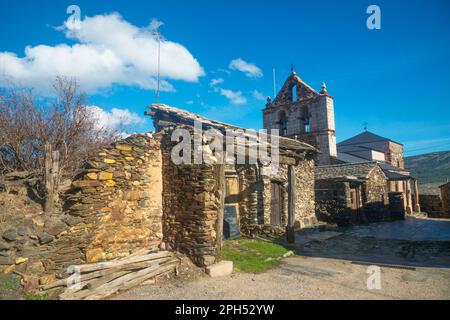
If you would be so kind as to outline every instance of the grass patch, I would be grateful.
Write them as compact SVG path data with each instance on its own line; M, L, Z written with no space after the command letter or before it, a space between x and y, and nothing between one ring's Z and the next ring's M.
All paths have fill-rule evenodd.
M21 298L22 296L22 291L20 279L22 279L18 276L13 274L6 274L0 273L0 300L16 300Z
M225 241L222 249L221 258L224 260L229 260L233 261L234 268L238 271L244 272L255 273L263 272L271 268L278 266L280 262L277 258L282 257L288 250L282 246L274 243L265 242L260 240L239 238L239 239Z
M27 294L26 292L25 299L28 300L48 300L49 298L49 297L48 293L47 293L29 292Z

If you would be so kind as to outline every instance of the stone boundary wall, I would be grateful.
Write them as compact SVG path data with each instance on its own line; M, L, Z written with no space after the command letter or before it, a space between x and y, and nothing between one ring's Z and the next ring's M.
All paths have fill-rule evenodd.
M86 162L82 170L72 182L71 188L60 197L64 210L53 214L36 214L3 232L0 242L0 265L7 266L6 272L16 271L23 274L24 290L37 289L38 285L47 284L65 276L69 266L112 259L128 255L140 248L159 249L162 239L162 179L161 172L162 162L159 138L140 134L131 136L99 150ZM2 257L6 251L9 257Z
M438 218L443 216L442 202L440 196L436 195L426 195L420 194L419 197L419 201L422 213L423 212L427 212L428 216L434 218Z
M77 249L81 260L88 263L111 259L127 255L140 248L158 247L162 240L162 178L161 174L162 160L159 139L148 135L137 134L117 142L111 146L102 150L87 162L84 169L72 184L72 188L66 197L67 219L71 220L71 225L66 234L61 240L66 242L68 247ZM66 261L72 261L74 257L68 255Z

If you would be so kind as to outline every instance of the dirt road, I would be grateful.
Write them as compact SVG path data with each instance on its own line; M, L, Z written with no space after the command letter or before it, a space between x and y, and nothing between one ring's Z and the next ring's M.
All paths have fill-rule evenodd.
M330 259L303 257L287 258L280 267L262 274L234 274L229 277L212 279L205 275L198 279L185 282L181 280L174 282L142 286L120 294L113 297L113 299L257 299L450 299L450 269L424 268L413 270L386 268L381 268L381 289L368 290L367 285L368 274L366 266L353 264L348 261Z

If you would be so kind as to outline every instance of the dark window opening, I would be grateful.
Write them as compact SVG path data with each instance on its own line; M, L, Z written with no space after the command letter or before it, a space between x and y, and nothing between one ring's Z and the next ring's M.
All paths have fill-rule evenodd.
M304 129L306 133L310 133L311 131L311 129L310 120L308 116L305 118L304 125Z
M280 135L282 136L286 136L287 134L287 119L286 115L284 111L281 111L279 114L279 123Z

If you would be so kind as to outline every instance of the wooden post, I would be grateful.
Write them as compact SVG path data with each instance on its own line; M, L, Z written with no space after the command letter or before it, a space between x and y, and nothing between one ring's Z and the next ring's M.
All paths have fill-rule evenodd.
M220 201L221 205L218 209L217 221L216 236L216 245L217 249L216 258L216 262L220 261L221 251L222 247L223 229L224 209L225 203L225 194L226 190L225 181L225 165L216 165L217 169L217 186L219 189L221 197Z
M419 193L418 184L416 179L413 180L414 186L414 211L417 212L421 212L419 198Z
M288 167L288 224L286 228L286 232L287 238L288 243L295 243L295 231L294 227L295 219L295 208L296 190L295 173L294 168L291 164Z
M45 143L45 178L44 176L45 183L45 191L46 193L45 198L44 211L47 213L54 213L55 204L58 200L59 171L59 151L52 151L51 143Z

